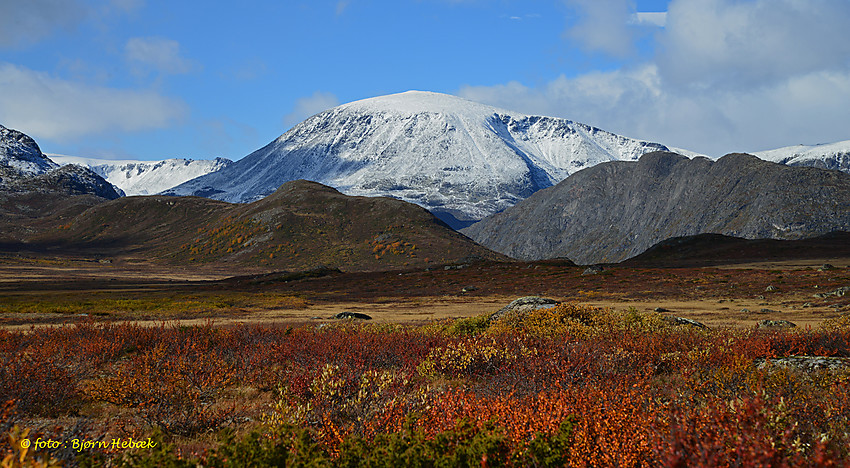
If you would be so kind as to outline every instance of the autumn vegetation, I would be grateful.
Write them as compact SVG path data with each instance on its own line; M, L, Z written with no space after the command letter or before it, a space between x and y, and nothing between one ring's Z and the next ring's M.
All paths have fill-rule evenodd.
M755 329L707 329L671 325L656 314L598 309L568 303L552 308L490 322L486 316L436 322L418 326L349 322L287 326L158 326L88 322L62 327L0 332L0 388L2 429L7 438L5 466L198 466L754 466L847 466L850 453L850 369L799 370L770 362L784 356L850 357L850 318L833 319L817 329L767 331ZM22 450L20 440L35 439L105 441L117 439L155 440L157 447L128 450L107 448Z

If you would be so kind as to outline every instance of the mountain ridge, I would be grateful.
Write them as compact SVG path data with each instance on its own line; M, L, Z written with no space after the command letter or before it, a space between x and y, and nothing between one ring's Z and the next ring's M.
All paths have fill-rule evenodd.
M461 230L482 245L512 257L527 260L566 256L579 263L615 263L645 251L654 244L668 238L708 233L714 233L750 238L796 239L815 236L835 230L850 230L850 175L843 172L806 167L794 167L768 162L747 154L729 154L715 161L699 157L692 159L673 153L648 153L635 162L608 162L575 173L557 185L540 191L513 207Z

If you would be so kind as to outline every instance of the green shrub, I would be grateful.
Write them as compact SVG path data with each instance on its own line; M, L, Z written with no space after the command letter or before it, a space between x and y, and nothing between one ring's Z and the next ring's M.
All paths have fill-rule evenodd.
M450 324L446 330L446 333L453 336L472 336L487 330L489 323L488 315L482 315L480 316L456 319Z
M453 429L429 438L422 429L408 425L400 432L389 434L380 434L370 441L359 438L348 438L341 448L340 458L334 464L343 467L396 467L400 466L413 467L451 467L482 466L482 461L486 460L486 466L505 466L510 457L510 445L502 430L491 427L479 428L464 420Z
M452 429L430 436L410 418L399 432L377 435L371 439L351 435L340 445L338 456L334 455L306 429L288 425L272 427L266 426L264 430L256 430L238 439L232 430L221 433L221 444L204 462L183 460L176 455L172 445L161 443L154 450L136 451L124 457L121 466L130 467L158 466L179 468L194 466L199 463L205 466L222 468L279 466L286 467L350 467L391 468L402 466L415 468L438 467L563 466L567 462L574 423L572 417L564 421L554 434L537 434L535 438L518 446L507 437L504 429L489 422L481 427L463 419ZM95 466L90 456L82 460L81 466Z
M221 468L284 466L315 467L328 467L333 465L328 454L307 429L290 426L278 426L265 433L254 431L238 441L232 431L223 432L223 441L213 455L206 461L205 466Z

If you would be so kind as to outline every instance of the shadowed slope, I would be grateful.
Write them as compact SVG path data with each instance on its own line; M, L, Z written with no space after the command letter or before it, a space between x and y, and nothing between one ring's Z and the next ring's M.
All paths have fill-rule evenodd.
M732 154L715 161L704 158L691 159L672 153L657 152L645 155L637 162L615 162L603 163L572 175L556 186L540 191L513 207L467 228L462 231L483 245L515 258L536 259L566 256L582 264L620 261L642 252L658 242L673 237L712 233L751 238L802 239L837 230L850 230L850 175L841 172L805 167L790 167L764 161L750 155Z

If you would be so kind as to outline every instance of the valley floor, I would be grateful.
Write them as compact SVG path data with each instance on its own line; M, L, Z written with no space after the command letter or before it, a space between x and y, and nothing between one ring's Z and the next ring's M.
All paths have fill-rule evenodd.
M377 322L421 324L440 319L477 316L494 312L517 297L535 295L617 310L635 309L644 313L660 309L663 314L691 318L712 327L750 327L762 320L788 320L800 326L816 327L823 321L850 311L850 296L839 291L850 286L850 259L822 259L740 264L699 268L643 268L612 266L596 274L585 274L584 268L556 262L476 263L438 266L425 270L344 273L334 270L303 274L289 273L262 274L249 270L233 271L219 265L200 268L170 267L139 261L106 262L93 259L0 258L0 328L24 329L34 325L58 325L92 320L129 321L158 326L163 321L178 321L182 324L291 323L321 323L342 312L355 312L369 315ZM834 268L819 272L819 268L828 262Z

